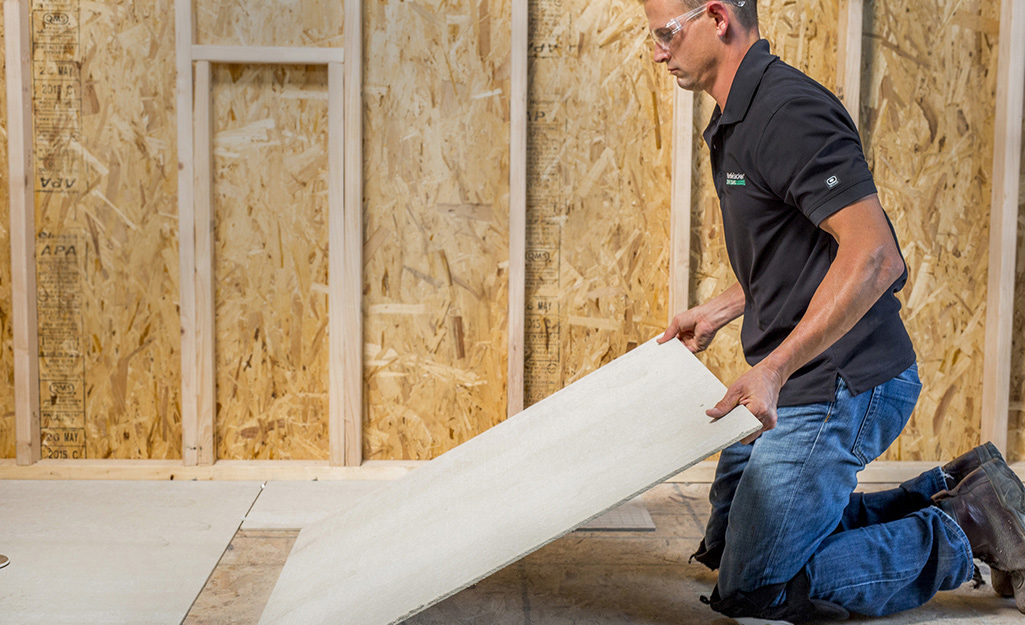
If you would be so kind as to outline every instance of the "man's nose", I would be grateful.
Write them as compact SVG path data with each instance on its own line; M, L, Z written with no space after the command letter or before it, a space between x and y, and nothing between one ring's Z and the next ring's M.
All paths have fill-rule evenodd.
M668 61L671 56L668 51L657 45L653 45L653 61L656 63L660 63Z

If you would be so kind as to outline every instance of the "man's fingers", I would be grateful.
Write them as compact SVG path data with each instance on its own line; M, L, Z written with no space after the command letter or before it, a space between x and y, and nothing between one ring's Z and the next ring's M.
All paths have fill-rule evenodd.
M662 337L657 340L658 345L664 343L677 336L678 332L678 324L675 316L666 330Z
M721 400L712 408L706 411L706 415L714 419L718 419L729 413L732 409L738 405L738 398L733 394L731 390L728 390L726 396Z

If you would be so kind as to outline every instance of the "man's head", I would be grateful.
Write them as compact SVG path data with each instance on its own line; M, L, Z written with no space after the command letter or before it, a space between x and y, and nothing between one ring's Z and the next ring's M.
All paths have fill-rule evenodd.
M752 43L758 39L756 0L643 0L645 10L654 42L654 61L666 63L668 72L674 75L679 86L685 89L707 91L717 98L716 86L724 77L721 69L733 70ZM727 82L722 100L730 88ZM732 72L726 77L732 82Z

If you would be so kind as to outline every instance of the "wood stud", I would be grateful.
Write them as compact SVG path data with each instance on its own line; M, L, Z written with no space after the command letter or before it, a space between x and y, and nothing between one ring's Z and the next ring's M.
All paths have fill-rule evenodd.
M1025 4L1018 0L1002 0L1001 10L994 143L993 176L990 227L989 272L988 280L981 434L981 441L991 441L1004 453L1007 449L1015 279L1015 259L1020 176L1023 103L1025 88Z
M363 381L362 291L363 287L363 231L362 82L362 0L345 0L344 43L346 61L344 65L344 84L345 96L344 127L345 147L344 184L344 205L343 284L345 304L341 311L332 308L330 315L342 314L344 350L343 361L344 391L344 463L348 466L359 466L362 461ZM338 450L331 450L331 457L337 459Z
M12 290L15 391L16 456L18 465L30 465L41 459L37 307L36 302L35 232L35 215L31 68L30 13L30 0L5 0L4 5L8 118L7 123L10 202L10 249L12 264Z
M512 8L511 67L510 132L509 281L509 291L507 413L510 418L524 409L525 305L527 178L527 146L528 46L528 2L516 2Z
M864 0L840 0L837 53L837 95L845 105L855 124L859 125L863 21Z
M693 151L693 139L694 93L676 87L674 101L672 184L670 228L671 236L671 250L669 284L669 302L668 313L669 319L689 308L691 209Z

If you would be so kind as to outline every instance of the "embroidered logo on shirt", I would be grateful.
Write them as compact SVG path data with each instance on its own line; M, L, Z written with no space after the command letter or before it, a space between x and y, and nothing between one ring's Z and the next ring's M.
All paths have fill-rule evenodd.
M831 189L837 186L840 182L839 178L834 175L826 179L825 183L828 188Z
M746 186L746 174L742 173L726 172L726 186Z

